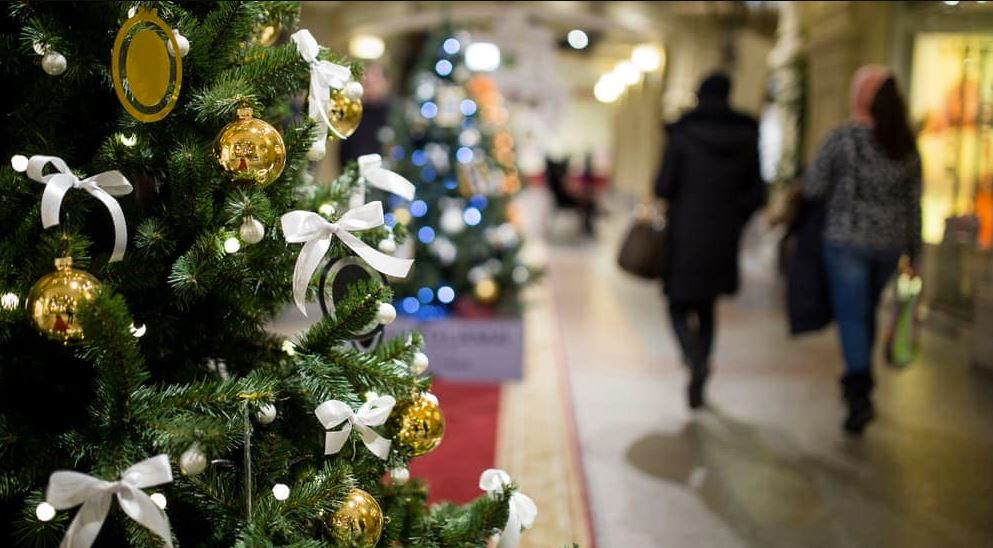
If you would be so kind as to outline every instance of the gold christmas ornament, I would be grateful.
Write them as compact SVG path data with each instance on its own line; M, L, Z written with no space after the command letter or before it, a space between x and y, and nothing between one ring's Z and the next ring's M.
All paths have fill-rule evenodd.
M127 112L141 122L154 122L162 119L171 112L177 101L182 81L182 56L169 55L169 51L182 51L173 30L159 17L156 10L145 7L138 7L133 16L125 22L117 34L112 53L112 73L116 94Z
M30 289L27 300L27 309L38 329L52 339L61 341L65 344L82 340L84 336L82 326L78 323L77 312L79 304L93 300L101 286L100 281L85 271L73 269L71 256L55 259L56 272L45 275Z
M355 487L348 495L340 508L327 519L325 523L328 532L338 546L353 548L372 548L379 542L384 523L382 511L377 501L368 493Z
M489 304L495 301L499 294L499 287L495 281L490 278L486 278L477 283L474 288L474 295L481 303Z
M393 413L390 418L392 430L396 433L393 437L394 443L407 451L413 456L422 456L434 450L440 443L443 437L445 429L445 419L435 399L421 395L410 401L403 403Z
M261 187L267 186L278 178L285 167L286 155L284 143L280 134L273 126L262 120L253 117L252 108L244 107L237 110L239 119L225 126L217 138L214 145L215 158L224 171L235 181L253 183Z
M330 131L336 136L341 139L346 139L354 133L358 126L361 120L363 109L361 99L349 99L344 90L331 89L330 106L328 112L328 116L330 123Z

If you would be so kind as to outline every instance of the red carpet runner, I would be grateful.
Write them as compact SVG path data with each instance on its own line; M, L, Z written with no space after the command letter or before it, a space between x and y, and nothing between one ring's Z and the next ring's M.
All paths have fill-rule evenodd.
M446 430L441 445L431 453L410 462L411 477L423 479L429 486L429 502L450 501L460 504L472 500L483 493L478 486L479 476L485 469L494 467L497 436L497 428L500 409L500 385L493 383L448 382L435 377L431 392L438 397L446 420Z

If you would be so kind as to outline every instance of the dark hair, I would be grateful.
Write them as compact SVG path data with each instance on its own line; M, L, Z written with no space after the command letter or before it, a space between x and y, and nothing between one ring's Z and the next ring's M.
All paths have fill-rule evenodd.
M908 122L905 103L894 78L890 77L880 87L871 104L870 111L874 124L874 132L876 139L890 159L901 159L914 152L916 148L915 138Z
M716 104L721 105L727 103L731 87L731 82L729 77L723 72L714 72L709 75L702 81L698 90L698 100L700 104Z

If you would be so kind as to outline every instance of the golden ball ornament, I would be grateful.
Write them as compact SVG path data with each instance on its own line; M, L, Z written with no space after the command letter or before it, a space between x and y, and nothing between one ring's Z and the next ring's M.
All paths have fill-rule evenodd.
M325 524L329 534L338 546L353 548L372 548L378 543L384 526L384 518L381 508L376 500L368 492L355 487L347 496L340 508L326 519Z
M478 282L474 287L474 296L481 302L487 304L493 303L499 295L499 286L492 278L487 278Z
M89 273L72 268L72 257L62 257L55 260L55 272L43 276L30 290L26 301L27 309L38 329L52 339L60 341L64 344L80 341L85 337L77 315L78 308L82 303L92 301L101 287L101 282Z
M445 420L436 399L422 395L402 404L391 416L394 443L408 452L412 456L422 456L434 450L441 443L445 429Z
M238 110L238 119L224 127L216 139L214 146L215 159L224 171L233 181L251 183L261 187L269 185L279 177L285 167L286 159L286 152L282 136L273 126L262 120L253 117L252 109L245 107Z
M333 135L341 139L346 139L352 135L360 124L363 111L363 106L360 98L354 99L349 98L344 90L331 89L330 104L328 112L328 116L330 123L330 129Z

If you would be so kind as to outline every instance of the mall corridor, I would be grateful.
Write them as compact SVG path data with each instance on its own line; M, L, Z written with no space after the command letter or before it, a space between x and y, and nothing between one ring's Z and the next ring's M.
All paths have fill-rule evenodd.
M787 335L778 282L774 278L774 237L756 220L746 241L744 290L737 298L724 300L720 307L714 377L709 388L709 409L691 414L685 404L684 375L657 286L627 276L614 265L615 254L630 217L628 204L615 204L600 224L599 238L590 244L570 239L565 218L557 219L549 255L549 280L561 326L598 547L704 546L709 547L988 547L993 537L993 472L988 455L993 454L993 377L968 366L963 341L929 330L924 337L924 359L903 372L877 366L879 418L861 439L846 438L838 427L844 415L837 384L841 362L833 330L793 340Z

